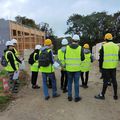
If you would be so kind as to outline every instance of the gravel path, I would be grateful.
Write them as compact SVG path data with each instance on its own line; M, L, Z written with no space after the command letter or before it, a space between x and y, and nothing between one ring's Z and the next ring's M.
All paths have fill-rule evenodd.
M89 87L88 89L80 88L80 94L82 98L82 101L75 103L74 101L70 102L68 102L67 98L67 94L62 93L60 89L59 81L60 77L59 71L56 72L57 82L58 86L58 90L61 94L61 97L57 98L51 98L47 101L46 102L43 98L42 86L41 77L41 73L39 76L39 83L41 87L39 90L32 90L30 85L21 90L17 96L17 99L10 104L8 108L4 112L0 113L0 120L80 120L120 120L120 99L118 101L113 100L112 87L109 87L106 94L106 99L104 100L98 100L94 99L94 95L98 94L99 93L102 86L102 80L99 79L100 75L98 72L98 68L96 63L95 62L92 71L90 72ZM117 76L118 80L118 84L120 84L119 73ZM119 99L120 97L120 86L118 89L119 95L118 93ZM51 91L50 89L50 93L51 95Z

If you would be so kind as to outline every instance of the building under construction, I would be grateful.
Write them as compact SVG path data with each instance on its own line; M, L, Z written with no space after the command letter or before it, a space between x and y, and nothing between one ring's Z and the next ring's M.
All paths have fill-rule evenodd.
M13 38L17 40L18 42L17 48L20 53L23 53L25 49L34 49L35 45L38 44L43 44L45 37L45 33L36 29L34 29L30 27L23 25L13 21L8 20L0 19L0 57L2 53L5 48L5 45L6 41L13 39Z

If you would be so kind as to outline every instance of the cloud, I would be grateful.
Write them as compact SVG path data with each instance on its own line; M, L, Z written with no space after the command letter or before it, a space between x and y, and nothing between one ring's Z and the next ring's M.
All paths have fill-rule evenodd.
M74 13L76 13L84 15L89 14L96 11L108 11L109 13L113 13L118 11L119 9L120 1L118 0L115 1L115 2L112 0L83 0L85 1L79 0L33 0L1 0L0 3L0 10L1 12L0 17L7 19L14 19L14 17L18 15L25 16L29 18L34 19L37 23L44 22L48 22L55 32L55 34L61 36L66 30L67 29L66 22L69 17L70 16Z

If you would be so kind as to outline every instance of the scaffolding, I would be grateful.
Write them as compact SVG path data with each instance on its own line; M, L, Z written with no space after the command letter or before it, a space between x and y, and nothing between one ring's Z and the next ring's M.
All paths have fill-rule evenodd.
M45 33L36 29L34 29L30 27L20 24L17 23L12 21L9 21L9 27L10 31L9 29L10 33L10 39L14 39L13 38L17 40L18 42L17 47L17 51L18 49L19 53L23 53L25 49L34 49L36 44L40 44L43 45L45 37Z

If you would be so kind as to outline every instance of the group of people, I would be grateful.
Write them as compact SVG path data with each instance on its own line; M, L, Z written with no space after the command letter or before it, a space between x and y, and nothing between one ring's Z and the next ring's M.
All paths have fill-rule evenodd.
M67 39L63 39L61 42L62 47L58 50L57 59L57 63L60 65L61 69L61 88L63 92L64 93L68 92L68 101L73 101L72 88L73 80L74 82L74 101L77 102L81 100L81 97L79 91L79 87L88 88L89 70L90 72L91 66L91 62L93 62L93 58L91 53L89 44L84 44L82 48L79 44L80 39L78 35L76 34L72 36L72 40L71 44ZM50 97L48 87L48 79L51 83L52 87L52 96L53 98L61 96L60 95L57 91L56 81L55 72L55 63L52 48L53 47L52 42L49 38L44 41L44 46L38 45L35 46L35 49L32 54L32 63L30 67L32 72L31 76L31 80L32 88L34 89L38 89L41 87L37 85L37 81L38 73L41 72L42 74L43 91L45 100L48 100ZM113 97L116 101L118 98L117 91L116 70L118 62L120 57L119 46L113 42L113 37L111 33L107 33L104 38L106 42L101 48L99 52L100 56L99 60L100 68L102 72L103 80L103 85L102 92L94 97L97 99L105 99L105 93L110 79L113 84L114 93ZM8 65L7 65L6 69L10 74L12 79L13 73L14 72L18 70L18 63L21 63L16 54L14 49L15 49L13 42L9 41L10 43L9 42L8 46L6 42L7 49L5 52L5 56L8 61ZM79 84L79 80L81 76L81 85ZM13 92L15 88L16 87L13 88ZM16 81L13 83L16 84Z
M23 61L19 59L19 55L17 49L16 48L17 44L17 40L15 39L11 39L13 40L7 41L5 45L6 45L6 49L4 51L4 56L7 62L7 64L4 69L8 72L9 78L9 83L8 81L10 88L11 92L16 93L18 92L19 83L19 79L18 78L14 79L13 77L16 71L17 73L19 68L19 64L23 63L21 62Z
M63 94L64 93L68 92L68 101L72 101L73 100L72 91L72 84L74 80L74 89L75 93L74 97L74 101L77 102L81 100L81 97L79 93L79 81L79 80L81 76L81 82L82 84L80 86L84 88L88 88L89 70L90 72L91 66L91 62L93 62L93 58L91 54L89 44L84 44L83 48L79 45L79 41L80 39L78 35L74 35L72 38L72 42L70 44L67 39L63 39L61 42L62 47L58 50L58 55L57 53L58 59L57 61L61 67L61 89L63 90ZM119 48L117 44L113 43L113 38L112 34L108 33L105 36L104 41L105 39L106 43L105 45L104 43L100 50L100 55L99 62L101 71L102 69L103 81L103 88L101 93L95 96L96 99L105 99L105 92L107 88L109 80L113 83L114 94L113 97L116 101L118 98L117 93L117 89L116 72L117 64L119 60L120 53L119 52ZM52 85L53 97L58 97L61 95L57 93L56 80L55 74L54 71L54 60L52 50L52 42L50 39L46 39L44 42L44 47L43 47L38 50L42 51L47 50L47 51L49 54L50 60L50 64L47 66L39 66L39 57L37 57L36 56L36 61L39 67L38 70L39 71L42 73L43 83L43 93L44 91L45 100L48 100L50 97L48 91L48 87L47 83L48 79L51 81ZM41 54L39 53L38 53L38 56ZM36 77L35 82L37 78L38 77Z

